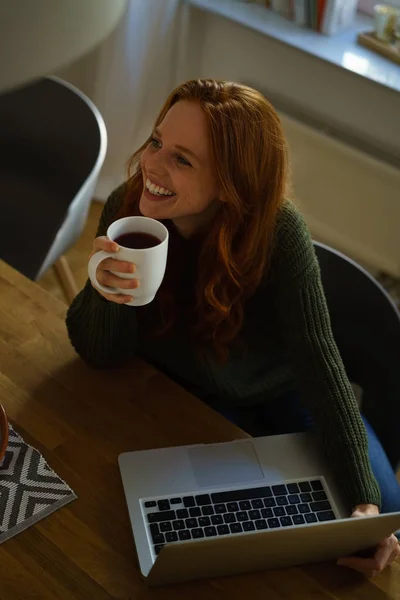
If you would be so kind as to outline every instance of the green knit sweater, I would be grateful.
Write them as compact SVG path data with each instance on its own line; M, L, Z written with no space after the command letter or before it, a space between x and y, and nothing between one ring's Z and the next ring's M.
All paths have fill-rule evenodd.
M95 291L89 281L73 302L67 316L67 325L71 341L79 355L90 365L97 368L110 368L139 355L156 364L176 378L234 406L249 406L277 398L286 391L297 389L300 394L303 406L310 411L327 457L350 509L359 503L371 503L380 506L380 490L371 470L367 452L367 437L352 390L331 331L329 316L321 283L319 267L307 227L302 217L291 202L285 201L278 217L274 250L268 281L262 284L246 306L242 337L246 345L246 352L232 352L229 361L223 364L214 359L211 352L201 359L189 340L185 324L178 322L165 337L150 338L145 335L140 309L108 302ZM122 191L120 187L112 193L103 210L97 235L104 235L122 203Z

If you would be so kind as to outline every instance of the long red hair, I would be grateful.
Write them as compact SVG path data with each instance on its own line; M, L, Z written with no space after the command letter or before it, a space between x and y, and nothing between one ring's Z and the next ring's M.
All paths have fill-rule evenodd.
M272 252L277 214L284 197L288 171L287 150L280 120L274 108L260 92L238 83L203 79L189 81L176 88L167 99L156 120L154 129L160 124L171 107L180 100L195 102L201 106L207 118L213 162L225 202L221 202L219 211L199 241L196 256L196 275L192 283L193 287L190 328L194 341L212 346L220 358L228 358L230 344L238 337L243 323L245 302L252 296L267 273ZM176 287L179 275L179 242L172 239L166 276L157 296L166 330L172 325L178 314ZM139 161L142 153L151 141L151 137L134 153L128 164L128 179L124 204L117 218L137 213L143 189L143 179ZM175 247L175 259L170 258Z

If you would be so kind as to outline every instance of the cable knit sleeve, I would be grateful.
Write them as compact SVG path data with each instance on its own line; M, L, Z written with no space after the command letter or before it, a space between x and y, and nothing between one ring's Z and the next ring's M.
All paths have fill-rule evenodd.
M291 202L286 202L278 220L272 274L272 282L276 307L279 314L284 341L292 363L303 405L308 408L313 417L320 440L341 488L351 508L360 503L370 503L380 506L380 490L371 470L368 454L367 436L351 386L331 330L330 319L321 280L319 266L309 232L303 218Z
M71 343L84 361L95 368L105 368L119 365L135 355L137 344L137 328L135 308L117 304L105 300L92 286L89 279L84 288L73 301L68 311L66 323ZM105 235L109 225L114 219L122 204L124 187L120 186L110 196L105 205L100 219L97 236Z

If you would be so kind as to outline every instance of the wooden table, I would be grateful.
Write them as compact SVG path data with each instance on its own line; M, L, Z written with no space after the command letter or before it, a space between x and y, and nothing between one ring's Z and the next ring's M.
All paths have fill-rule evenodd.
M227 441L247 435L144 362L138 361L130 367L107 372L96 371L86 366L75 354L69 343L64 323L66 306L0 261L0 398L14 427L27 441L40 450L50 465L77 493L78 499L0 546L0 600L94 600L171 598L213 600L218 598L283 600L362 600L400 599L400 563L388 568L376 579L368 581L352 571L332 564L323 564L150 589L143 582L139 571L117 463L117 456L124 451L193 443Z

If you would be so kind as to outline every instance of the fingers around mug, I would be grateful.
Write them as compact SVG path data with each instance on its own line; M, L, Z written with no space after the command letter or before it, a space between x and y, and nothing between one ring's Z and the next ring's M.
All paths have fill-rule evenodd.
M105 259L110 258L111 254L107 252L103 251L99 251L93 254L89 260L88 267L88 274L93 286L105 293L110 294L114 294L118 293L114 288L108 287L103 286L97 279L97 269L100 263Z
M136 266L132 263L111 258L107 258L99 266L100 269L106 270L110 271L110 270L122 273L133 274L136 270Z
M119 249L119 247L117 243L109 239L108 237L104 236L99 236L94 240L93 245L93 251L96 252L102 250L112 253L112 252L116 253Z
M129 290L139 288L140 284L139 280L132 278L126 279L119 277L108 271L98 269L97 276L97 280L101 285L106 287L126 289Z

